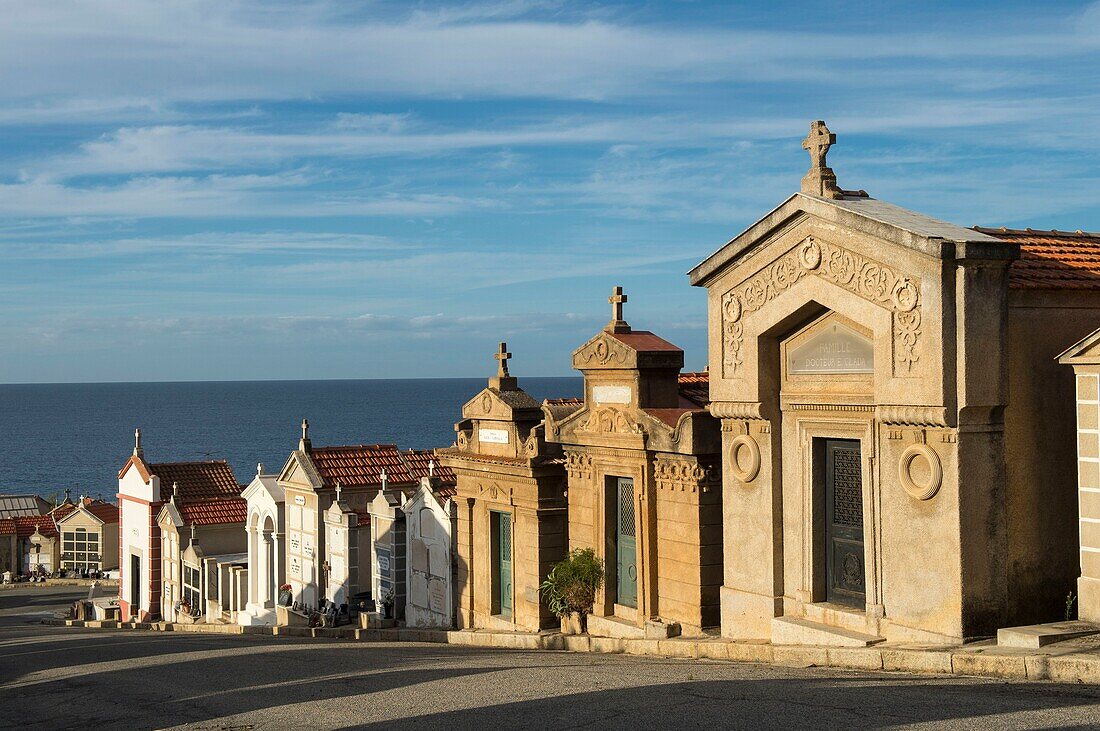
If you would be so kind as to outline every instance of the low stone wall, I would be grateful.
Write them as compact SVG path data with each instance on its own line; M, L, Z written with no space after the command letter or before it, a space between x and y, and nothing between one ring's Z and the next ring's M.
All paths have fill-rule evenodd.
M1042 652L1000 647L985 643L942 648L884 645L855 648L803 646L778 646L763 642L733 641L721 638L625 639L560 634L556 632L520 633L479 630L446 631L405 628L389 629L359 629L353 626L330 628L247 626L224 624L180 624L97 621L53 620L45 623L70 627L319 638L382 642L425 642L505 649L612 653L688 659L760 663L791 667L827 667L857 670L991 677L1018 680L1044 680L1071 683L1100 684L1100 654L1053 646Z

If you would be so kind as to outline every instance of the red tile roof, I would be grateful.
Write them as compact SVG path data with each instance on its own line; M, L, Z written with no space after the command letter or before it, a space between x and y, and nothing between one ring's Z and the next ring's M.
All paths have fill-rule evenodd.
M396 445L375 444L326 447L312 447L309 456L320 475L326 488L333 488L338 481L343 488L360 486L381 487L381 473L384 468L389 486L412 485L418 482L414 477Z
M651 332L638 330L627 333L608 333L613 337L626 345L639 352L658 352L681 351L680 348Z
M402 453L408 468L413 477L416 481L429 476L429 462L434 460L434 476L438 478L443 485L456 485L456 476L450 468L441 465L433 450L409 450Z
M978 231L1020 245L1022 257L1012 263L1009 272L1009 287L1017 289L1070 289L1083 290L1100 289L1100 233L1048 231L974 227Z
M239 523L243 525L247 519L247 500L239 498L220 498L200 500L178 503L177 508L184 523L188 525L192 524L197 526Z
M148 465L150 472L160 478L160 500L167 501L173 496L173 483L178 484L178 501L190 501L211 498L239 496L243 488L237 481L226 460L212 461L161 463Z
M57 537L57 532L56 527L51 517L43 515L44 516L21 516L10 519L15 523L16 534L21 538L27 538L34 534L37 529L40 534L45 537Z
M680 396L698 407L705 407L710 403L709 388L709 371L701 372L686 372L680 373L678 379Z
M89 512L102 521L107 524L119 522L119 510L116 504L90 498L84 498L83 507ZM60 505L53 510L51 514L55 521L60 521L76 510L76 503L68 502Z
M15 535L17 532L14 519L10 518L0 519L0 535Z
M686 413L693 413L701 410L697 408L651 408L643 410L648 414L656 418L671 427L675 427L681 417Z

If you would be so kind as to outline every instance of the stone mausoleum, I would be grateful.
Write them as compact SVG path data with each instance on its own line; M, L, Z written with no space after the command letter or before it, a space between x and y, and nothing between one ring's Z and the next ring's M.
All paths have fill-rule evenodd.
M721 438L719 421L707 412L706 374L682 374L684 351L651 332L633 330L623 318L624 293L617 287L611 299L613 314L608 326L573 353L573 366L584 375L584 398L574 404L546 405L546 440L560 446L566 458L570 549L592 548L604 563L606 577L587 625L590 634L619 637L694 635L719 624L719 590L722 581Z
M564 470L560 447L547 442L540 403L519 387L517 379L509 374L507 362L511 356L503 342L496 355L498 371L485 388L462 406L462 421L456 424L457 440L452 448L438 451L442 464L455 471L457 516L455 531L457 618L458 629L485 628L534 631L559 625L541 600L539 588L554 564L564 558L567 532Z
M1000 626L1059 619L1078 575L1077 500L1073 431L1073 374L1054 360L1060 351L1100 324L1100 267L1070 255L1084 242L1068 234L959 227L838 186L824 156L835 139L823 122L814 122L804 145L813 161L800 190L690 271L691 284L707 289L711 414L721 421L725 551L720 595L722 635L794 643L861 645L888 639L951 643L990 634Z

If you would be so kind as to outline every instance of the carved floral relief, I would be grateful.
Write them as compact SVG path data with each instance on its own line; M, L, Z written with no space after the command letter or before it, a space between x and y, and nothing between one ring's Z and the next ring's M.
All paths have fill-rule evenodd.
M744 282L727 292L722 299L723 377L737 377L743 365L744 316L756 311L807 276L819 276L870 302L891 310L894 358L893 371L895 375L908 375L919 358L921 330L920 289L919 279L900 274L885 265L844 248L812 237L805 238L802 243Z

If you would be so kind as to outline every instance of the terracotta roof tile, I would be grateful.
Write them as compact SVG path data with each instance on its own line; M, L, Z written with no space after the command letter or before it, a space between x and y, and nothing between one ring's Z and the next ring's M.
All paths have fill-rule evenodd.
M180 503L176 506L185 524L198 526L224 524L245 523L247 519L247 501L242 498L221 498L198 500Z
M83 505L86 510L105 523L119 523L119 514L118 507L115 503L111 503L91 498L84 498ZM64 519L76 509L76 503L67 502L60 505L50 513L56 522Z
M581 405L584 403L583 398L575 397L567 397L569 398L546 399L545 403L552 406L562 406Z
M416 481L429 476L429 461L435 461L434 476L438 478L443 485L456 485L456 477L453 471L449 468L441 465L433 450L409 450L402 453L408 468L413 477Z
M17 535L21 538L27 538L34 534L37 527L38 532L45 537L57 537L57 532L56 527L51 517L42 515L43 516L22 516L11 518L15 525Z
M160 501L167 501L173 496L173 483L178 484L178 501L190 501L211 498L239 496L242 490L227 462L223 460L215 461L183 462L150 464L149 471L160 479Z
M11 518L0 519L0 535L13 535L17 533L15 521Z
M326 447L313 447L309 454L326 487L331 488L338 482L344 487L354 487L358 486L381 487L381 471L385 469L389 486L418 483L396 445L375 444Z
M680 396L694 405L700 407L705 407L710 403L709 388L709 371L701 372L686 372L680 373L678 379Z
M681 351L680 348L649 331L638 330L627 333L608 333L613 337L626 345L639 352L656 352Z
M1048 231L1041 230L974 227L977 231L1020 245L1021 257L1011 264L1009 272L1009 287L1017 289L1070 289L1083 290L1100 289L1100 233Z

